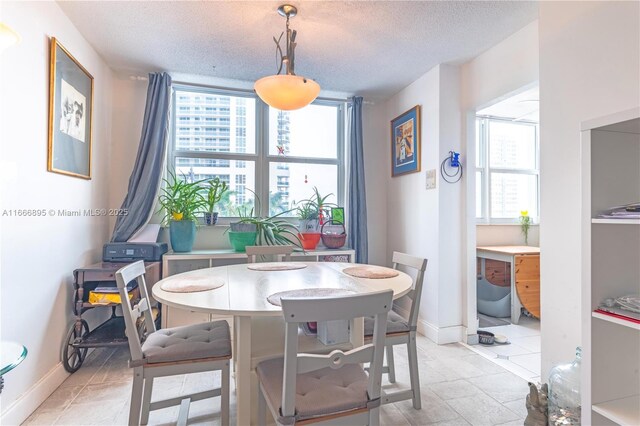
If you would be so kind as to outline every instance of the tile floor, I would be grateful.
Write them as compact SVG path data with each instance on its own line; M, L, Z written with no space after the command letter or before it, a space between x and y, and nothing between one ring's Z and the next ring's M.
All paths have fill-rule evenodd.
M422 399L422 410L416 411L409 400L383 406L381 413L381 424L391 426L416 425L522 425L526 412L524 400L528 390L526 381L460 344L437 345L420 335L418 342ZM26 421L24 425L123 425L127 423L131 381L131 372L126 365L128 354L124 348L116 349L98 349L91 353L80 370L68 378ZM154 384L154 399L174 396L182 392L204 390L211 386L211 381L219 381L219 374L205 373L161 379ZM192 404L189 416L189 425L216 425L220 423L218 398L196 402ZM389 391L407 386L409 382L406 349L396 346L395 353L397 383L392 385L387 382L383 387ZM160 425L176 424L178 407L151 412L149 424ZM235 424L235 404L232 379L231 422Z
M522 316L518 325L512 324L507 325L481 328L483 330L489 331L495 334L501 334L507 336L511 344L509 345L501 345L485 346L479 345L467 346L473 351L481 355L511 372L528 381L535 382L540 382L541 357L540 338L540 321L533 318Z

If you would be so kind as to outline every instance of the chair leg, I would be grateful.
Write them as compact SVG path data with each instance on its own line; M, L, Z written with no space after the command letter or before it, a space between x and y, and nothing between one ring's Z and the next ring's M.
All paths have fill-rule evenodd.
M388 379L390 383L396 383L395 370L394 355L393 351L393 347L392 345L388 345L384 348L386 349L386 354L388 369Z
M368 425L371 426L379 426L380 424L380 407L377 407L370 410L369 411L369 421Z
M266 401L260 383L258 386L258 403L257 422L258 426L266 426Z
M153 384L153 376L144 380L144 388L142 400L141 415L141 424L145 426L148 422L150 410L150 406L152 394Z
M222 426L229 426L230 396L230 362L227 362L222 369L221 386L221 414Z
M134 370L134 377L131 396L131 402L128 422L129 426L138 426L140 423L141 406L142 402L142 396L144 384L143 371L143 367L135 367Z
M416 344L415 331L410 334L409 342L407 342L408 357L410 374L411 389L413 393L413 405L414 409L421 409L421 398L420 391L419 374L417 356L417 348Z

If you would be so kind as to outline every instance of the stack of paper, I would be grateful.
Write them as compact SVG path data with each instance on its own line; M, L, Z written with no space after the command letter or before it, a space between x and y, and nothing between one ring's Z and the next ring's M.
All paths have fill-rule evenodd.
M598 218L617 219L640 219L640 203L633 203L628 205L613 207L604 211L598 215Z

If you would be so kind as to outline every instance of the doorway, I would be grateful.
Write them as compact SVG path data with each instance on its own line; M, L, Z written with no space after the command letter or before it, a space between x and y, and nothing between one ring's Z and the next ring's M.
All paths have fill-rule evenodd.
M468 117L469 149L473 149L475 166L473 187L467 187L468 199L473 208L467 208L469 235L475 235L474 247L468 247L467 304L469 322L481 333L488 332L493 334L494 344L479 344L470 346L474 351L529 381L540 380L540 341L539 218L539 87L535 84L497 100Z

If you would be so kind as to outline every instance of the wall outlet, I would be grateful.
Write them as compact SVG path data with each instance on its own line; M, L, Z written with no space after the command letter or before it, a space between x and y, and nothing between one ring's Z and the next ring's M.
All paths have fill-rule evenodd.
M437 170L433 169L431 170L427 170L426 173L426 189L435 189L436 187L436 171Z

